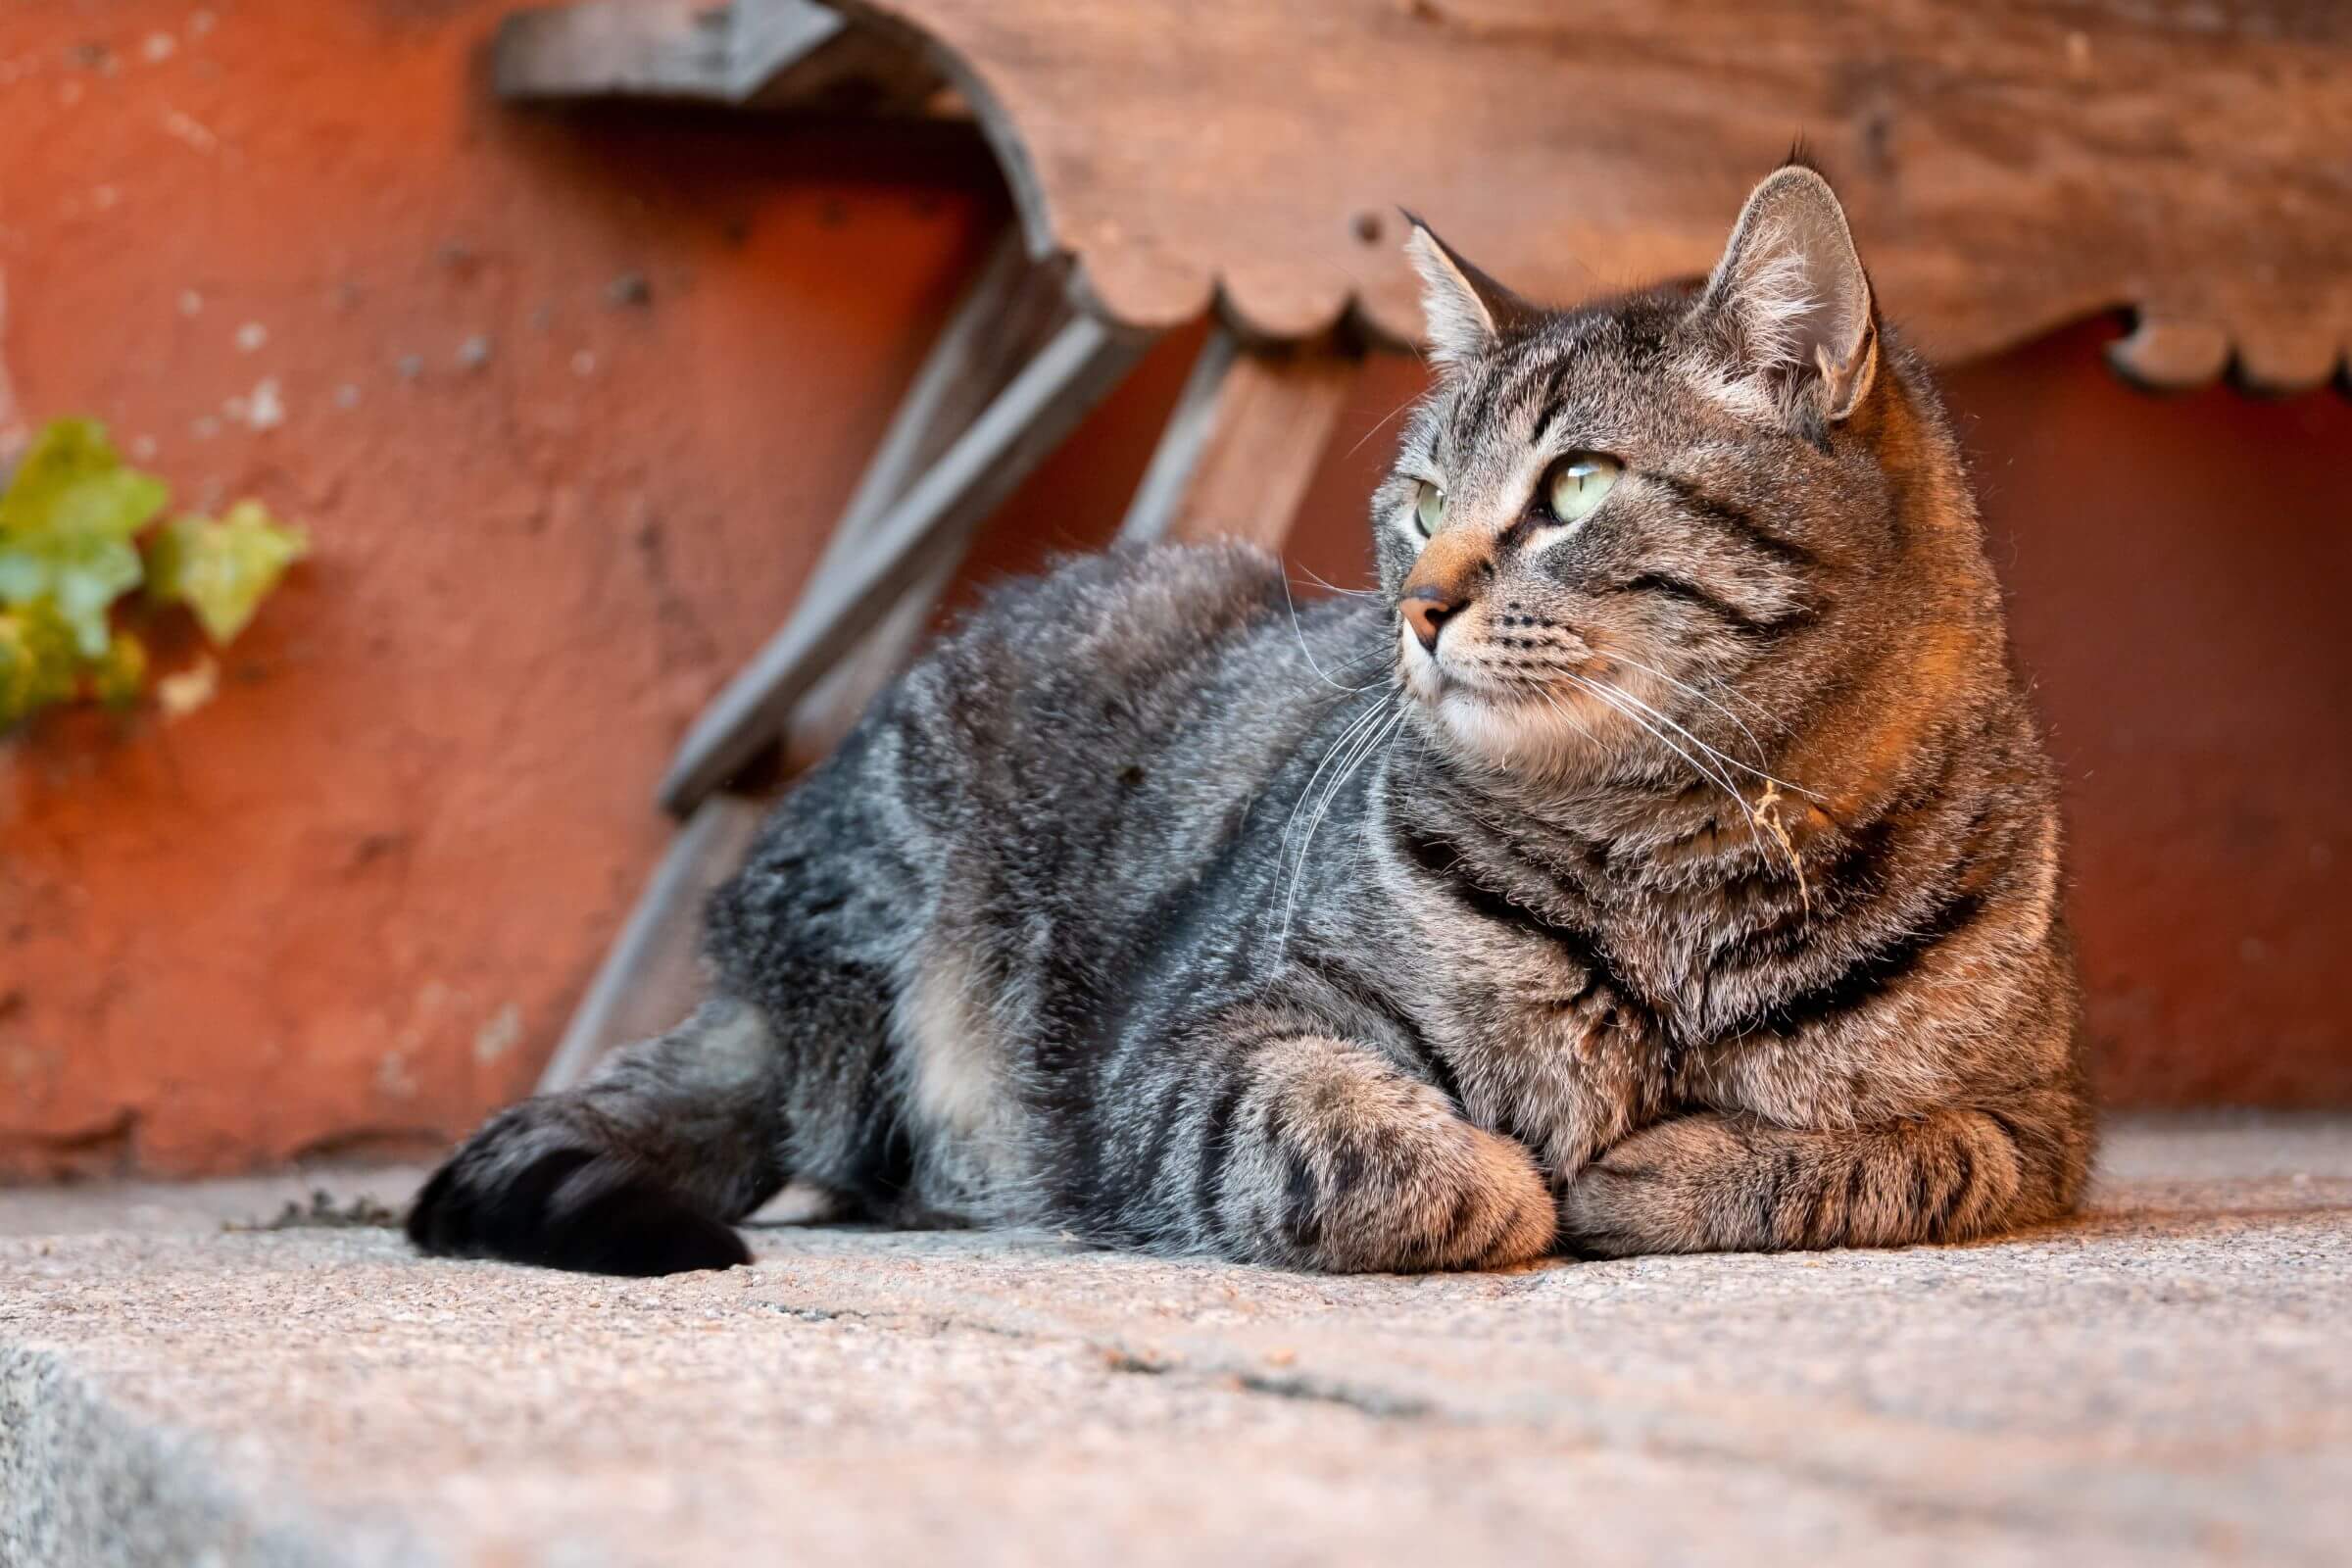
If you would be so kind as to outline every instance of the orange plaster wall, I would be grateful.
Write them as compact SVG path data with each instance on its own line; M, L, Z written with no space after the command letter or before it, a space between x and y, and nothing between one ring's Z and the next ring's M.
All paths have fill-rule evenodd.
M26 418L92 413L193 505L252 494L312 529L316 552L227 657L219 700L185 719L69 717L0 751L0 1176L128 1168L182 1174L439 1139L526 1088L664 838L650 787L690 714L787 610L893 401L1004 213L993 172L968 140L640 114L563 120L490 105L477 54L503 5L477 0L68 0L12 9L0 41L0 365ZM2019 620L2073 783L2080 922L2111 1094L2142 1102L2352 1103L2352 1053L2332 961L2352 937L2342 812L2352 772L2344 701L2352 408L2325 397L2262 406L2223 393L2156 403L2107 379L2089 327L1953 378ZM1191 336L1164 344L991 525L975 571L1017 569L1108 533L1183 376ZM1363 575L1361 500L1418 367L1375 361L1328 457L1298 541L1301 564L1339 583ZM229 407L274 380L285 419L258 431ZM610 297L624 273L647 280L648 304Z
M1002 214L989 165L963 144L870 151L855 133L789 136L724 122L570 124L494 108L475 59L500 5L220 0L123 3L13 6L0 36L0 267L9 306L0 348L25 417L93 413L192 504L252 493L312 529L317 552L226 658L220 699L182 721L73 719L0 752L0 1172L130 1164L163 1172L220 1170L316 1149L439 1137L525 1087L664 837L650 786L685 720L790 603L897 395ZM267 377L279 387L284 423L259 431L222 414ZM648 305L607 297L623 273L647 279Z

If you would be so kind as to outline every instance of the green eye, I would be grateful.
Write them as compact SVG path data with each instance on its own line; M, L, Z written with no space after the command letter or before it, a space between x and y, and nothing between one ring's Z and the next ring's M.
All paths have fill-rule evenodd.
M1425 538L1433 535L1443 520L1446 503L1445 492L1435 484L1425 480L1419 483L1415 503L1415 517L1420 532Z
M1565 523L1579 522L1592 514L1606 498L1623 469L1618 460L1596 453L1581 452L1570 454L1551 468L1544 497L1554 518Z

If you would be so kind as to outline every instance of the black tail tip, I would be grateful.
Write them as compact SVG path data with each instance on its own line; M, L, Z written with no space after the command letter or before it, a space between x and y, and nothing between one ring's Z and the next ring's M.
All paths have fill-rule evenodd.
M571 1271L629 1277L646 1277L737 1267L753 1262L751 1251L735 1229L683 1202L659 1185L638 1176L612 1176L584 1152L564 1152L546 1155L503 1180L480 1181L455 1161L443 1166L421 1190L406 1220L407 1235L427 1255L496 1259Z

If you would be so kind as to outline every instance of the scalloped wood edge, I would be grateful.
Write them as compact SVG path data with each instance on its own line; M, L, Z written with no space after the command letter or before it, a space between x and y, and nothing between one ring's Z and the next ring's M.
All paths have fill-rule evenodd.
M2239 390L2265 398L2290 396L2331 385L2352 396L2352 363L2348 363L2345 338L2317 329L2303 337L2246 337L2233 342L2230 333L2208 323L2142 315L2129 333L2106 346L2109 363L2126 380L2150 391L2173 392L2207 387L2226 377Z

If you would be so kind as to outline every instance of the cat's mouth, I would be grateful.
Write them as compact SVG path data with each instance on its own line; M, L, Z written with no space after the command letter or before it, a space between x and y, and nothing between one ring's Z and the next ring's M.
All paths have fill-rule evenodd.
M1539 662L1512 659L1506 651L1489 651L1467 641L1458 653L1444 648L1432 655L1407 631L1401 639L1400 674L1407 691L1463 747L1493 763L1516 769L1567 765L1588 752L1612 715L1607 705L1595 699L1583 672L1606 669L1609 662L1585 646Z

